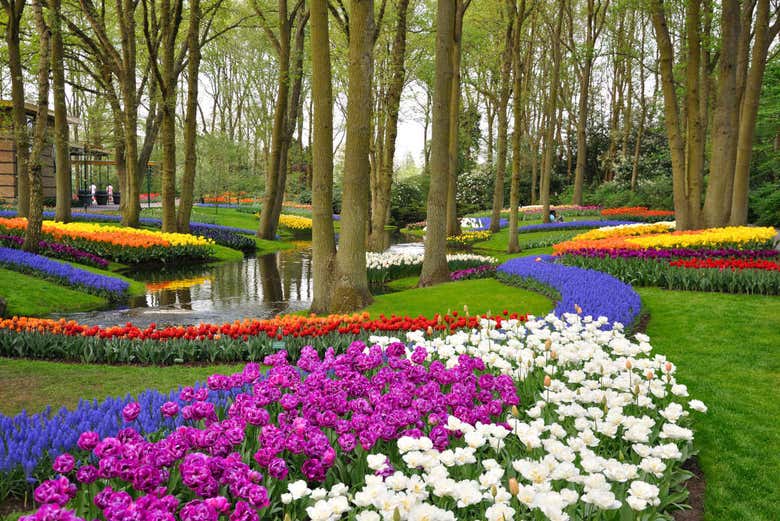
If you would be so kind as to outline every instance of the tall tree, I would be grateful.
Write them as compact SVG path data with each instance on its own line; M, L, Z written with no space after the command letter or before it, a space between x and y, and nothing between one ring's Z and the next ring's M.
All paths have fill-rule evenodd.
M551 24L551 40L550 44L552 67L550 78L550 84L546 110L547 124L545 132L543 166L540 179L540 201L543 208L542 213L543 222L549 222L550 196L550 188L552 169L555 129L557 121L555 116L558 104L561 62L562 62L561 41L562 26L566 2L559 1L557 14Z
M65 93L64 51L61 12L61 0L48 0L48 7L50 15L51 45L51 62L54 109L54 132L55 154L56 197L55 220L62 222L68 222L71 218L72 185L70 163L69 130Z
M273 240L275 237L278 224L278 216L274 216L277 199L283 196L284 190L283 179L286 175L287 164L288 138L294 125L290 125L289 114L292 74L291 76L292 44L293 32L299 11L303 8L303 2L297 2L290 10L287 0L278 0L278 21L275 33L266 19L265 12L256 0L252 4L264 30L278 58L278 77L269 163L267 168L265 192L261 210L258 237Z
M385 227L389 219L394 160L398 125L398 120L401 96L406 78L405 63L406 58L407 16L410 0L398 0L396 7L397 16L393 43L390 52L390 79L384 98L378 101L383 114L384 128L380 134L381 138L374 146L381 151L377 156L382 159L372 169L371 192L371 224L368 242L370 251L381 251L385 249L384 239Z
M336 256L336 266L329 307L332 312L347 312L359 309L371 302L372 298L368 288L365 248L368 214L370 167L368 154L371 137L372 90L374 33L374 0L351 0L349 22L349 52L345 160L343 185L344 185L339 246Z
M38 66L38 91L37 108L34 129L33 143L28 164L28 174L30 191L29 212L23 246L24 251L37 251L41 235L43 216L42 154L46 141L49 113L48 103L49 93L50 53L50 44L51 34L44 18L42 5L39 0L33 0L32 5L36 31L39 41Z
M187 70L187 96L184 123L184 168L182 177L180 202L177 214L177 231L188 234L193 200L194 185L197 167L197 116L200 66L202 57L200 38L201 11L200 0L190 0L189 21L187 36L187 51L188 55Z
M162 114L160 136L162 148L162 164L161 173L162 231L174 233L177 229L175 202L176 196L176 107L178 75L176 65L176 43L179 29L182 20L183 0L143 0L144 23L143 28L152 70L159 88L161 110Z
M450 51L450 58L452 62L452 75L449 116L450 117L448 142L449 174L447 192L447 202L446 231L448 236L458 235L460 231L460 222L457 215L457 186L459 141L458 137L461 94L461 72L460 74L462 51L463 21L465 14L471 3L471 0L455 0L455 17L452 35L453 40Z
M327 0L311 0L310 4L312 84L311 89L313 107L312 140L312 255L313 289L312 312L323 313L329 311L329 304L333 265L336 252L332 219L333 163L333 102Z
M9 72L11 77L12 115L15 141L16 159L17 207L19 216L26 217L29 213L29 204L30 194L28 173L29 151L29 141L25 103L24 80L22 63L20 39L22 18L26 0L0 0L7 17L5 32L5 40L8 47Z
M423 287L449 281L449 272L446 257L447 192L449 179L449 151L451 96L453 77L453 64L451 58L456 17L454 2L447 0L437 0L437 21L435 63L436 68L433 97L433 112L430 169L430 183L427 202L427 229L425 238L424 257L419 286Z
M508 122L507 109L511 92L512 66L514 54L514 46L515 0L506 0L505 5L506 26L505 31L505 45L502 53L499 84L499 94L497 98L496 109L498 124L496 170L490 227L490 232L497 233L500 229L500 218L504 203L504 178L506 173L507 153Z
M587 128L589 109L589 100L592 68L596 55L596 43L604 26L609 5L609 0L586 0L585 21L584 27L585 38L580 50L577 45L574 32L576 25L572 11L573 2L567 3L567 12L569 20L569 34L568 45L575 58L574 66L579 86L579 93L577 103L576 131L577 137L577 153L572 204L583 205L583 190L587 157Z

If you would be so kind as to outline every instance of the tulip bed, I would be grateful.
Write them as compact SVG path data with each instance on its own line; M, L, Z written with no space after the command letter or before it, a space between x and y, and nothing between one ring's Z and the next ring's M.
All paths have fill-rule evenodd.
M296 237L306 238L311 236L312 230L312 219L304 216L291 214L281 214L279 218L279 227L286 230Z
M661 229L665 222L651 225L628 226L615 229L607 228L590 231L553 247L564 264L606 272L626 282L639 286L656 286L671 289L774 295L780 294L780 273L777 260L780 252L770 249L775 233L774 228L734 227L668 233Z
M458 235L452 236L448 236L446 239L447 247L451 249L469 250L474 243L488 240L492 235L490 231L486 231L466 231Z
M42 230L44 237L48 240L65 244L100 257L128 264L152 262L180 262L187 259L203 260L211 254L213 241L205 238L186 234L168 233L83 222L63 223L44 220ZM22 235L27 225L26 218L0 218L0 233L11 235Z
M639 206L635 207L628 207L610 208L601 210L601 215L605 217L617 217L640 221L650 222L663 221L674 216L674 212L670 210L657 210L649 209L646 207Z
M298 520L461 519L668 519L687 494L680 486L690 475L680 466L693 452L692 411L706 411L704 403L689 399L686 387L677 383L675 365L653 351L646 336L627 337L619 323L610 328L607 319L568 314L522 323L484 321L476 328L442 337L418 330L405 334L405 343L384 336L337 347L344 351L304 349L294 362L283 351L266 358L267 376L251 363L240 375L209 377L210 394L241 390L227 407L205 400L193 390L159 406L160 414L180 423L149 435L141 419L149 410L143 403L127 402L120 413L124 428L115 435L103 435L86 422L74 446L64 454L52 449L50 479L37 485L33 498L42 506L24 521L56 519L106 519L257 520L261 518ZM116 410L110 419L120 424Z
M111 301L118 301L127 297L129 288L128 282L119 278L93 273L62 262L39 255L10 248L0 247L0 265L11 270L34 275L38 277L57 282L106 298Z
M52 243L45 241L40 241L39 244L40 251L44 252L47 257L56 258L103 269L109 266L110 262L103 258L67 245L58 243ZM24 238L20 236L10 235L0 235L0 244L10 248L21 249L24 242Z
M216 244L246 252L253 252L256 248L255 242L244 235L254 235L256 230L247 229L200 222L190 222L190 234L213 240ZM121 222L121 216L117 215L98 212L94 213L72 212L73 221L84 222L107 223L117 223ZM160 228L162 224L161 219L142 217L139 221L142 225L151 227ZM16 217L17 213L14 209L6 211L0 211L0 216L5 218ZM54 219L54 212L43 212L44 218Z
M518 233L528 233L542 231L565 230L594 228L616 226L620 226L636 224L634 221L621 221L615 220L611 221L591 220L582 220L580 221L573 221L557 222L541 223L522 226L518 228Z
M454 281L487 278L494 277L496 272L496 266L492 264L486 264L472 268L468 268L454 271L450 273L450 280Z
M419 275L421 271L424 258L423 254L393 253L386 252L382 253L366 252L368 282L371 286L381 286L392 280ZM499 262L495 257L463 253L447 255L447 261L450 272L489 264L495 265Z
M18 317L0 320L0 356L93 363L166 365L196 362L227 362L256 361L283 348L295 356L304 344L323 349L347 340L363 339L374 333L401 334L411 330L450 331L478 326L480 317L453 314L437 315L432 318L385 316L372 320L366 314L320 317L287 316L266 320L247 320L219 325L205 324L159 328L154 323L143 330L129 323L123 326L107 327L91 326L72 321ZM503 315L491 317L499 322L505 318L524 320L526 315L507 312Z

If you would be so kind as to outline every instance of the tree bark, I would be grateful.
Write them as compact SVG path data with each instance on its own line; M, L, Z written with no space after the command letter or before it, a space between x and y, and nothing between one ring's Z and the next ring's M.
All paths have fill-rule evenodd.
M684 141L681 133L679 105L673 71L674 63L674 54L669 30L662 0L653 0L651 4L653 28L655 32L659 55L659 65L664 103L664 117L672 162L673 190L675 213L677 228L683 230L695 228L698 223L698 208L693 209L690 204L689 199L690 188L688 179L689 171L686 167L686 158Z
M449 271L446 258L447 191L449 179L449 167L450 103L453 79L453 64L451 59L456 15L454 2L447 0L438 0L435 63L435 83L433 96L431 154L430 163L431 175L427 204L427 225L423 263L419 286L423 287L449 281Z
M554 135L556 123L555 113L558 101L561 59L561 36L564 2L560 2L551 43L552 49L552 67L547 112L547 125L545 139L543 168L541 173L540 186L540 201L543 207L542 214L543 223L549 222L550 196L550 189L554 143Z
M32 5L37 35L39 39L38 72L38 94L33 143L28 164L28 174L30 191L29 210L27 225L24 236L23 250L33 252L38 250L41 237L43 214L42 164L41 157L46 141L49 111L48 106L50 62L50 31L45 22L42 7L38 0L34 0Z
M728 224L736 159L739 122L739 95L737 91L737 64L740 35L740 8L738 0L723 0L721 20L721 41L718 64L718 76L716 106L713 114L711 155L709 176L703 211L704 224L709 227L720 227Z
M24 79L22 65L20 43L20 32L21 20L26 0L0 0L7 15L5 37L8 48L8 54L12 101L12 115L16 156L16 194L18 214L21 217L27 217L29 213L29 204L30 194L28 173L29 151L29 139L25 106Z
M515 54L514 43L514 0L507 0L506 7L508 21L505 33L505 47L502 54L502 62L500 76L500 89L496 107L498 124L496 171L490 227L491 232L496 233L500 231L500 218L504 203L504 180L506 173L508 124L507 109L510 93L510 87L512 72L512 65Z
M340 313L354 311L370 303L372 298L368 288L366 265L365 245L368 215L368 194L370 167L368 154L372 131L371 120L372 104L371 99L373 70L373 51L374 37L373 0L350 0L348 89L343 202L341 217L341 229L335 274L329 307L331 311Z
M332 278L333 265L336 252L332 216L333 164L333 96L332 92L327 0L311 0L310 7L311 29L311 57L312 67L311 90L313 107L312 178L312 252L313 298L311 310L315 313L324 313L328 311Z
M65 84L61 8L61 0L48 0L48 5L51 16L51 52L54 111L55 120L54 125L56 193L55 221L69 222L71 218L72 184L70 164L69 133L65 95Z
M521 61L520 50L522 18L525 7L525 1L523 0L519 9L516 14L516 21L512 41L512 62L514 70L514 77L512 86L513 102L513 126L512 145L513 149L512 162L512 173L510 189L510 217L509 228L508 253L516 253L520 251L518 235L518 218L520 169L521 163L520 159L521 153L522 113L524 103L522 89L523 76L526 76L527 70L521 73ZM531 54L532 44L529 44L529 54Z
M761 86L766 64L769 45L776 39L780 25L777 21L770 30L769 23L769 0L758 0L755 27L755 34L752 52L751 65L746 79L739 120L739 128L737 152L734 176L733 191L729 221L730 225L743 225L747 223L750 165L752 156L753 144Z
M467 6L463 0L455 0L456 11L451 54L453 77L451 87L449 116L450 116L448 149L449 163L449 176L447 194L447 206L446 231L448 236L454 236L460 234L460 224L457 213L457 187L458 169L459 129L460 97L461 91L460 86L461 47L463 20Z
M201 49L199 40L201 15L200 0L190 0L189 24L187 38L187 50L189 57L187 65L187 93L186 110L184 124L184 168L181 183L181 193L177 217L177 230L182 233L188 233L193 203L194 187L197 168L197 119L198 97L198 80L201 58Z
M382 147L381 156L382 160L378 166L379 170L376 177L377 185L373 193L371 216L371 230L368 241L369 249L373 251L383 251L385 247L385 227L388 222L392 186L394 158L397 135L400 100L406 75L405 68L408 0L399 0L397 7L397 20L393 44L391 52L391 77L386 96L386 114L384 136L382 142L376 145Z
M284 141L286 137L286 118L288 109L290 82L291 24L289 20L287 0L279 0L279 33L276 42L276 47L279 68L278 72L277 91L271 140L271 152L266 177L266 185L260 217L259 229L257 233L258 237L269 240L275 240L278 219L274 219L274 210L279 182L279 173L282 165L286 166L287 159L284 153L286 147Z

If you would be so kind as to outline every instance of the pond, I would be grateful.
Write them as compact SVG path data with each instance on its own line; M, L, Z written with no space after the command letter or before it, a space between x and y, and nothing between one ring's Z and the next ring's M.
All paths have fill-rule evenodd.
M109 326L130 322L142 328L152 323L159 325L187 325L205 322L216 324L249 318L269 318L277 315L302 311L309 308L312 298L311 242L297 242L294 248L267 255L245 257L242 261L160 270L130 270L122 273L128 277L146 283L146 294L132 299L121 307L82 313L73 313L59 316L92 325ZM422 251L422 243L399 243L390 246L389 251ZM402 240L399 236L394 241Z

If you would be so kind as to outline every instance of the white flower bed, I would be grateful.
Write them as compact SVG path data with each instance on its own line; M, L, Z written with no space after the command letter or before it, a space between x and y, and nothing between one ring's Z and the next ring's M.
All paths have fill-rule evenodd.
M485 319L482 329L456 333L445 338L430 338L423 330L407 333L408 356L416 346L425 346L429 360L439 360L450 368L462 353L481 358L492 375L505 374L515 379L522 405L507 415L504 425L467 425L450 416L447 428L464 435L443 452L434 449L430 438L400 438L393 454L371 454L357 467L376 471L330 487L310 490L304 482L291 483L282 501L313 520L335 520L347 515L359 521L486 519L492 521L519 519L579 520L584 519L671 519L668 507L685 499L679 485L690 475L680 467L692 452L691 411L706 412L706 406L698 400L689 400L687 388L676 380L676 366L662 355L653 353L647 335L638 334L628 339L619 323L607 331L599 328L607 322L568 314L561 319L553 315L528 322L505 321L500 329ZM386 345L398 339L374 336L371 342Z
M402 253L386 252L380 253L366 252L367 268L376 270L407 266L417 266L423 264L424 255L413 253ZM451 254L447 256L447 262L472 262L482 264L498 264L498 260L494 257L472 254Z

